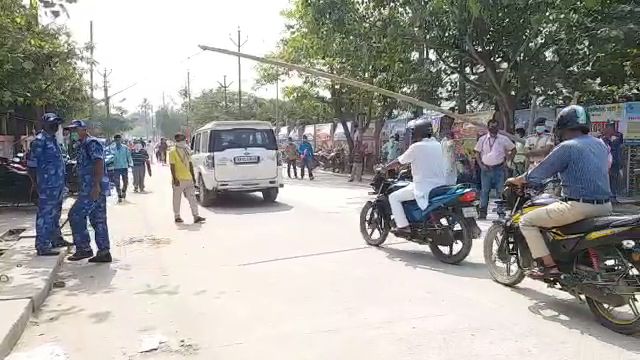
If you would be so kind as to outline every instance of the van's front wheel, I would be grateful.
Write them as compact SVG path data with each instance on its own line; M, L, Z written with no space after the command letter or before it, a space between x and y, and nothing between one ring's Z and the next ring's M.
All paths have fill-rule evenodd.
M262 193L264 201L268 203L272 203L276 201L279 192L278 188L269 188L271 189L263 190Z
M198 194L198 200L201 206L206 207L211 206L216 199L217 198L217 194L215 190L208 190L201 175L198 178L198 185L199 189Z

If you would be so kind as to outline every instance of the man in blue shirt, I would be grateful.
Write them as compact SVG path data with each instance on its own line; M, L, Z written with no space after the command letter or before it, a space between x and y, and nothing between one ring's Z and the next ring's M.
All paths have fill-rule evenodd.
M622 168L623 146L623 135L616 130L615 122L611 121L606 124L603 134L602 139L609 148L611 155L611 165L609 172L610 189L612 194L612 199L615 203L617 195L620 181L620 173Z
M68 258L71 262L89 258L89 262L99 263L112 262L107 222L106 203L106 197L109 193L109 181L106 176L104 158L104 148L97 138L90 136L85 123L80 120L74 120L68 128L78 132L80 139L78 151L78 170L80 181L80 190L76 201L69 212L69 219L73 235L73 239L76 249L75 253ZM93 251L90 245L90 237L87 227L87 217L94 229L96 245L99 250L94 258Z
M312 165L314 154L312 145L309 142L306 135L303 135L303 140L299 147L298 151L301 157L301 178L304 179L305 173L305 168L308 169L310 181L314 179L312 172Z
M541 184L545 180L559 173L562 189L562 201L529 212L522 217L520 227L534 258L540 258L544 267L535 271L530 275L535 278L557 277L561 274L554 260L551 256L541 232L539 228L552 228L576 222L587 218L610 215L612 208L610 200L610 192L608 168L608 150L603 141L589 135L590 127L589 117L584 108L573 105L562 110L558 116L555 133L562 142L536 167L520 177L510 179L506 182L516 185L522 185L526 183Z
M34 181L39 195L38 208L36 219L36 238L35 247L39 256L56 256L60 253L53 248L73 245L62 238L60 227L60 221L65 183L65 164L62 156L62 152L56 138L56 134L63 119L55 114L47 113L41 119L43 128L32 141L27 163L31 177Z
M114 144L111 145L111 153L114 157L113 164L113 178L111 179L114 183L118 194L118 202L122 202L126 197L126 193L128 186L128 169L133 166L133 163L130 151L128 147L122 144L122 138L119 134L114 136ZM122 188L120 182L122 180Z

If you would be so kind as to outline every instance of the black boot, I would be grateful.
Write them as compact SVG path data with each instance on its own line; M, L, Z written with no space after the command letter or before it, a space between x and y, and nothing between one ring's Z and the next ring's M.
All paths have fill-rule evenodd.
M92 257L93 255L93 251L91 250L77 250L74 254L68 257L67 260L72 261L77 261Z
M486 220L487 216L487 208L480 208L479 215L478 219L481 220Z
M99 250L96 255L96 256L88 260L88 262L93 263L108 263L112 262L112 257L109 250Z

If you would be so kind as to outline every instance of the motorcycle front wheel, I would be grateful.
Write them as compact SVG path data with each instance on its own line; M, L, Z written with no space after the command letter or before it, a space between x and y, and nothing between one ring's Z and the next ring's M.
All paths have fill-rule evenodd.
M360 219L360 231L367 244L373 246L381 246L386 240L390 231L390 225L389 220L372 201L368 201L361 210Z
M493 280L503 285L512 287L517 285L524 279L525 275L524 271L518 265L516 256L510 255L507 242L508 239L504 236L503 227L498 224L494 224L488 230L484 240L484 259Z

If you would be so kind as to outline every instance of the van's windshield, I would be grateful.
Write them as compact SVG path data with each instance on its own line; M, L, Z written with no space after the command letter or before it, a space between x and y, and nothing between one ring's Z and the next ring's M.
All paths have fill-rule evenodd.
M237 128L239 129L217 130L212 131L214 135L210 146L213 152L217 152L235 148L263 148L269 150L277 150L277 143L273 131L269 129L257 129Z

